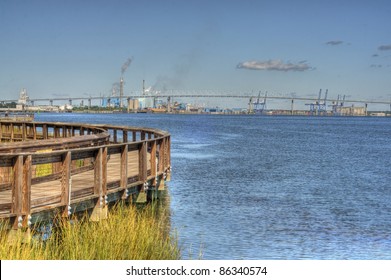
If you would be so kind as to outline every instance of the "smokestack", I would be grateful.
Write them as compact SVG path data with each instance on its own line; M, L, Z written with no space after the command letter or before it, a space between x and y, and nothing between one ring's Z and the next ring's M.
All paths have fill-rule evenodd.
M124 82L123 77L121 77L120 82L120 108L123 108L123 86Z
M143 80L142 91L142 95L145 95L145 80Z

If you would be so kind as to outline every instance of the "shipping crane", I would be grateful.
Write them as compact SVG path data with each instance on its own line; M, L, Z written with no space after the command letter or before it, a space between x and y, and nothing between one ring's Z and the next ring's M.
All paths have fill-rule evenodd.
M341 109L344 105L345 99L345 94L343 97L339 95L337 96L337 100L330 105L332 108L332 112L334 116L340 116L341 114Z
M318 106L318 115L324 114L322 115L327 115L327 107L326 103L327 101L328 89L326 89L324 100L322 104L318 101L319 105Z
M308 106L310 106L310 115L327 115L327 101L328 89L326 89L325 96L322 104L321 99L322 89L320 89L317 101L314 103L304 104Z
M256 101L256 102L253 103L254 107L254 113L258 114L262 114L266 108L267 91L266 93L265 93L263 102L261 101L260 100L261 91L260 90Z

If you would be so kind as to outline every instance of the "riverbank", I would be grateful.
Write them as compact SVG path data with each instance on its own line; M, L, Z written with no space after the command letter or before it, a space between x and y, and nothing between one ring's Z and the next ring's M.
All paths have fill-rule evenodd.
M33 229L33 237L31 241L23 244L23 235L9 241L6 230L0 230L0 259L5 260L107 260L174 260L180 258L180 252L176 238L170 232L169 207L155 203L151 203L139 210L135 205L126 206L122 205L116 205L108 212L108 219L97 222L88 222L84 216L78 220L57 220L58 227L46 226L38 226Z

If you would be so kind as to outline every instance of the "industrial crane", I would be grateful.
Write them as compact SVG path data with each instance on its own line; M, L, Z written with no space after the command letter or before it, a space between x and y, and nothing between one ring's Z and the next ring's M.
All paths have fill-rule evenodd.
M322 104L321 101L321 97L322 89L320 89L318 96L318 100L314 103L304 104L310 106L310 114L313 115L320 115L321 113L325 115L327 114L327 107L326 103L327 101L328 89L326 89L325 96Z
M260 90L256 101L256 102L253 103L254 107L254 110L256 114L262 114L263 112L266 108L267 91L265 94L263 102L261 101L260 100L261 91Z

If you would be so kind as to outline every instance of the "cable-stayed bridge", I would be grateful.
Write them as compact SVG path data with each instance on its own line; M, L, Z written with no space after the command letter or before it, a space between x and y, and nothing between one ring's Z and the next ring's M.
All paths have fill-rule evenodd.
M156 98L160 99L167 98L175 99L182 98L213 99L244 99L267 98L267 100L286 100L315 102L319 101L319 98L315 96L299 96L295 94L272 94L260 93L262 94L243 92L244 93L237 92L237 93L225 91L201 90L166 90L164 91L148 92L144 94L142 91L131 92L130 94L126 94L121 97L117 95L79 95L58 96L39 98L29 98L28 101L32 104L36 103L36 102L53 105L54 102L67 103L73 104L72 102L85 100L90 102L93 100L101 100L113 98L122 98L122 100L144 98ZM376 104L391 104L391 100L369 99L358 99L349 97L343 101L347 103ZM5 103L18 102L18 99L0 99L0 103ZM336 98L331 98L323 99L320 101L332 102L338 102L337 96Z

